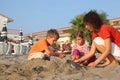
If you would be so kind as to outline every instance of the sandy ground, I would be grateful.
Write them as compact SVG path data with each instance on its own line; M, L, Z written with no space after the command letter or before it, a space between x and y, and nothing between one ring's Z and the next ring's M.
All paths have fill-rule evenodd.
M80 67L73 62L69 59L69 55L67 55L67 57L63 59L62 59L55 57L51 57L51 61L42 60L38 59L34 59L28 62L25 56L26 55L18 56L10 56L0 55L0 80L120 80L120 65L115 66L111 67L100 68L96 68Z

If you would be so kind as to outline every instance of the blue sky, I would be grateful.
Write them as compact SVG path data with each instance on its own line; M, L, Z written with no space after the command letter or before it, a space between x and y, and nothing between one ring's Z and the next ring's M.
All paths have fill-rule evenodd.
M20 26L23 30L24 35L25 34L42 31L47 30L52 28L59 29L57 28L67 27L71 25L70 21L76 17L76 16L81 14L85 12L87 12L93 9L97 10L99 12L103 11L107 13L108 17L106 18L110 19L112 18L116 18L120 17L120 9L119 11L120 0L0 0L0 13L5 15L13 19L14 19L14 21L10 23L8 23L7 27L11 29L20 29Z

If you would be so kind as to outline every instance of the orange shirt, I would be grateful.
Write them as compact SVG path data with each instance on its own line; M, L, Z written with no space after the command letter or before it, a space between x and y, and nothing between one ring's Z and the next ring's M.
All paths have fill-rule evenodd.
M35 43L34 44L27 55L28 58L31 53L40 52L44 52L46 48L47 49L48 49L48 45L49 46L47 41L46 38L42 38L44 39L41 39Z

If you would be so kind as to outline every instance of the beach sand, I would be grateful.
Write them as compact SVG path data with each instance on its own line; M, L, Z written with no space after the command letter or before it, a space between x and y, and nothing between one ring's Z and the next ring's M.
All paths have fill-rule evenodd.
M0 80L120 80L120 65L118 65L111 67L100 68L96 68L80 67L69 59L69 55L67 55L67 57L63 59L62 59L55 57L51 57L51 61L36 59L30 60L32 61L27 61L25 55L17 56L18 55L11 56L13 55L0 55Z

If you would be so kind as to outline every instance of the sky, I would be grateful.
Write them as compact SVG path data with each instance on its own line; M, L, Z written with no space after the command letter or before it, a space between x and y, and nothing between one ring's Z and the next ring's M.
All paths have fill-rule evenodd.
M0 13L8 17L13 19L15 21L8 23L7 28L10 29L18 29L22 28L24 34L27 34L36 32L45 31L49 29L57 29L65 27L68 27L72 25L70 22L71 20L75 19L75 17L79 15L85 13L83 12L88 12L91 10L97 10L97 12L104 12L108 15L107 18L109 19L116 18L120 17L120 9L119 11L120 0L0 0Z

